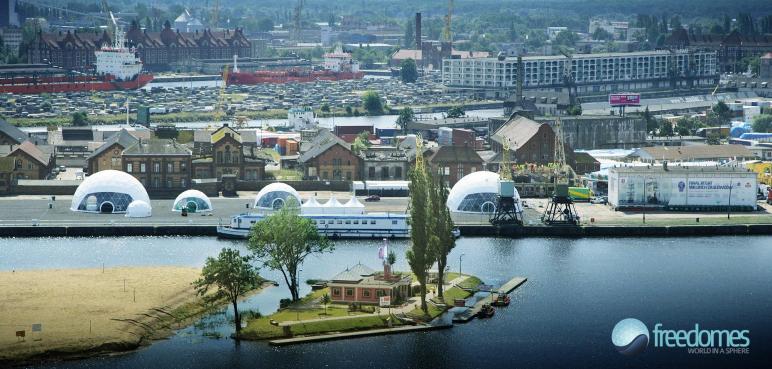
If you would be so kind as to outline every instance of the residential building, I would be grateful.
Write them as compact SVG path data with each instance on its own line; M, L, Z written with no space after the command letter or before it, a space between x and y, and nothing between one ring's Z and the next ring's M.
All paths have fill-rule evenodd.
M12 184L12 177L15 166L14 158L4 157L0 157L0 194L6 194L10 193L11 188Z
M256 149L254 145L245 145L242 134L225 124L210 134L205 131L209 135L210 145L201 145L192 162L192 168L193 178L220 178L224 175L232 175L241 180L262 180L265 176L265 165L268 157Z
M13 125L2 119L0 119L0 145L17 145L29 139L28 135L17 127Z
M104 170L112 169L113 170L123 170L122 157L123 151L127 148L137 143L138 139L133 136L124 129L122 129L111 136L98 148L91 153L87 159L87 173L92 174Z
M484 161L476 152L473 147L467 146L441 146L431 148L425 152L426 162L434 173L441 175L446 186L450 188L457 182L466 175L484 169Z
M571 61L571 72L578 94L582 94L669 88L687 88L693 86L716 86L719 77L716 51L698 51L676 50L672 52L666 51L645 51L622 53L574 54ZM443 59L442 80L444 85L451 88L498 91L516 89L517 80L518 60L511 57L492 58ZM522 58L524 65L523 88L553 90L564 86L563 70L568 60L565 56L526 56ZM671 70L675 68L675 78Z
M708 34L697 35L691 34L683 29L676 29L665 39L665 46L673 48L682 48L690 50L690 52L702 52L702 50L710 50L717 53L718 70L722 73L742 73L746 71L741 68L743 58L750 57L759 57L772 50L772 35L766 34L761 34L749 36L744 36L736 29L726 35Z
M12 145L10 152L6 157L14 159L14 168L8 180L13 181L20 179L24 179L39 180L46 179L54 166L55 162L52 154L45 152L35 144L29 141L25 141L19 145Z
M389 296L391 300L391 304L395 305L407 300L410 296L410 287L412 279L409 273L392 273L388 264L384 264L384 272L378 272L362 264L357 264L330 278L328 285L332 302L337 303L348 303L379 304L380 297Z
M328 130L324 129L320 129L317 135L310 142L301 142L299 163L303 168L304 174L304 178L320 180L361 180L361 172L363 164L362 158L352 152L351 145L334 135Z
M0 0L0 27L15 26L19 27L19 15L16 9L16 0Z
M95 52L104 45L110 45L112 41L107 31L95 32L70 30L53 33L47 33L39 32L29 46L28 53L28 64L48 64L70 70L83 70L92 69L96 61Z
M18 56L21 43L23 39L22 33L22 29L18 27L7 27L3 28L0 28L0 37L2 37L3 43L6 48L12 51L14 55Z
M139 180L148 191L152 193L176 194L190 187L191 181L191 151L184 145L178 143L174 140L164 139L151 139L149 140L140 140L123 151L122 160L123 171L130 174Z
M772 52L768 52L761 57L760 62L760 66L759 77L762 79L772 79Z
M514 163L525 163L548 164L554 162L555 146L555 135L553 130L548 123L539 123L525 117L519 116L515 116L504 124L493 133L490 138L491 150L497 153L501 153L505 144L509 146L510 154L510 160Z

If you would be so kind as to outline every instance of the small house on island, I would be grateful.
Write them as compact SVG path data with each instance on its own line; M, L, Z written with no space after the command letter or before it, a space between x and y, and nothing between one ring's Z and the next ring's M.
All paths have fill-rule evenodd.
M330 289L330 296L333 303L351 303L378 304L381 296L391 296L391 303L394 304L409 299L410 293L411 277L409 273L391 273L390 265L384 263L384 270L380 273L360 263L359 263L332 277L328 285Z

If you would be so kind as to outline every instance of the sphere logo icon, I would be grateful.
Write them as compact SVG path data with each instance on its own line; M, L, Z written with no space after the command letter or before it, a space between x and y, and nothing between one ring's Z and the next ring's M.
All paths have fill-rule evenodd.
M627 355L633 355L641 353L646 347L649 341L649 332L644 323L637 319L632 318L628 318L622 320L616 324L611 334L612 342L617 350L622 354Z

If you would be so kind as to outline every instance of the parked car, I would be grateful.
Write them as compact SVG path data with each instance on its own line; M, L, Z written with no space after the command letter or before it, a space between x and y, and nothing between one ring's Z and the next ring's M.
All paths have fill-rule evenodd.
M59 167L59 171L62 172L66 172L67 168L65 165L60 165Z
M367 202L375 202L380 201L380 196L376 195L370 195L364 200Z
M606 204L607 202L607 198L603 196L597 196L590 199L590 203L595 204Z

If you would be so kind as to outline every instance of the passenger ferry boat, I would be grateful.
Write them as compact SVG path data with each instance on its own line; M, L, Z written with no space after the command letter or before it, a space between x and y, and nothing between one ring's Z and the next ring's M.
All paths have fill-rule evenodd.
M301 216L309 218L317 227L320 234L330 238L409 238L410 234L407 215L396 213L341 214L301 214ZM217 228L218 236L225 238L233 238L244 239L248 238L250 228L257 222L261 220L268 215L262 214L245 213L232 217L229 224Z
M338 201L334 196L322 205L313 196L299 206L300 216L307 217L317 226L319 233L329 238L410 238L410 228L407 214L382 212L374 213L366 213L364 206L353 194L351 199L344 204ZM274 183L263 188L258 194L253 207L254 211L233 216L228 224L218 226L217 232L220 237L247 239L251 227L277 209L282 208L291 197L297 203L301 202L298 193L291 187L282 183Z

